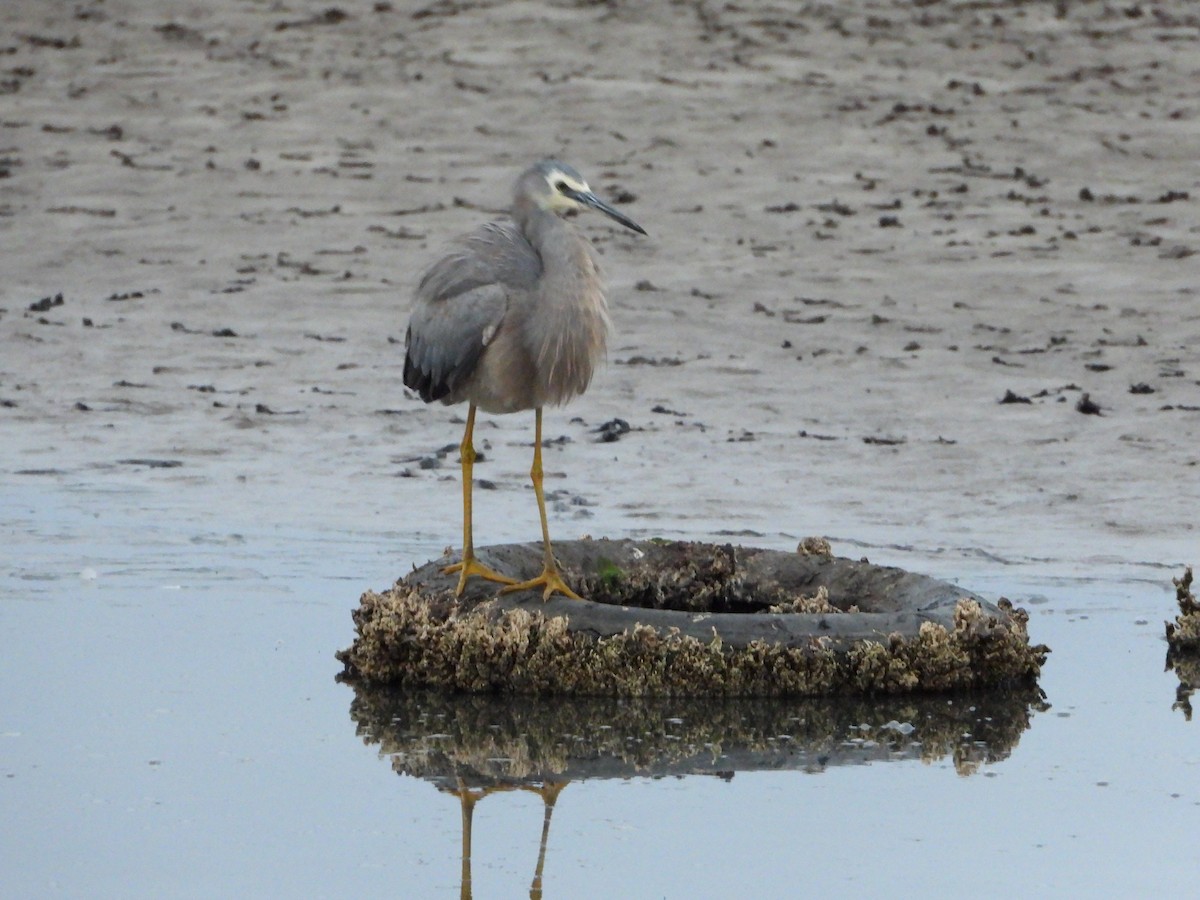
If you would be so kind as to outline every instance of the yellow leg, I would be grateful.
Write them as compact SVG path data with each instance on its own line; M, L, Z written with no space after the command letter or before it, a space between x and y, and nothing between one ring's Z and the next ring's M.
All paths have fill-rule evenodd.
M583 599L565 584L558 571L551 547L543 489L543 474L541 454L542 446L542 410L539 406L535 413L535 435L533 464L530 472L538 505L544 545L544 567L541 575L528 581L510 585L502 589L501 593L543 588L543 601L548 600L553 593L557 592L574 599Z
M472 900L472 890L471 861L472 855L472 825L474 808L479 801L493 792L513 789L505 787L487 787L472 789L465 784L462 778L457 778L458 789L448 791L460 799L462 819L462 843L460 900Z
M541 796L544 802L544 818L538 857L533 881L530 890L530 900L540 900L543 896L542 887L544 867L551 819L557 798L568 782L548 782L539 788L530 788Z
M475 804L481 797L473 794L464 786L459 778L460 789L458 793L461 802L462 822L462 843L460 889L460 900L471 900L472 896L471 850L472 844L472 823Z
M503 575L482 564L475 556L473 545L472 522L472 505L473 465L477 456L473 447L473 432L476 409L474 403L470 404L463 440L460 445L463 488L463 521L464 537L461 561L444 568L442 573L447 574L459 572L460 576L456 590L456 596L462 595L469 577L475 575L488 580L510 585L515 583L515 579Z

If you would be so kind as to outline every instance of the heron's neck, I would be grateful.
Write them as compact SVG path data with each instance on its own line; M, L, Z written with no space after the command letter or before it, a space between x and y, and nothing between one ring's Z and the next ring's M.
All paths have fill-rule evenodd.
M590 256L586 262L580 257L588 257L587 249L579 236L571 226L554 213L527 202L514 210L514 217L521 230L541 259L543 270L542 287L566 287L557 283L562 279L569 283L575 281L581 273L590 270Z
M567 230L565 223L553 212L546 210L527 200L519 200L511 213L522 232L538 252L544 256L543 249L553 242L556 236Z
M545 382L539 388L539 395L547 404L559 404L586 390L595 367L603 357L610 325L602 283L587 242L574 228L551 212L534 207L514 210L514 218L542 261L542 273L537 285L537 313L525 321L526 338Z

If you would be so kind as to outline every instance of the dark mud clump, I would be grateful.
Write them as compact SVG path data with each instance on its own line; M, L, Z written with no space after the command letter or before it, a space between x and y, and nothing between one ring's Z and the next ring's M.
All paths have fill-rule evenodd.
M555 545L565 576L589 601L553 597L545 604L535 592L495 596L496 585L475 580L460 599L453 595L455 580L440 571L449 560L430 561L382 593L366 592L354 614L357 636L352 646L338 654L346 680L458 691L609 696L806 696L959 690L1035 683L1049 649L1028 643L1026 614L1003 600L996 606L949 584L899 570L815 553L794 553L698 543L586 540ZM540 546L521 544L485 548L478 553L486 564L523 580L540 570Z

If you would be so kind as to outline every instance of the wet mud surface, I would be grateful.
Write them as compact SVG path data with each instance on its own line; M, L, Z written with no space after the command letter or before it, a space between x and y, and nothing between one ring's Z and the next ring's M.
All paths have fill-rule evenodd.
M128 480L182 493L241 492L253 516L264 506L347 528L367 522L449 543L457 538L456 453L462 411L419 404L401 388L402 342L412 284L442 241L503 209L515 173L547 152L574 161L600 192L647 225L652 241L584 220L606 262L616 331L607 366L584 399L549 416L548 484L557 534L792 537L815 532L965 559L1131 570L1184 561L1197 550L1190 492L1200 458L1198 190L1189 149L1200 137L1190 93L1197 24L1186 3L1135 7L1010 3L905 5L867 2L808 7L690 3L640 9L583 4L277 5L225 2L183 12L127 0L79 4L68 13L27 1L5 4L0 221L7 257L0 297L0 411L8 444L4 477L47 482ZM537 536L527 478L531 415L482 421L481 544Z

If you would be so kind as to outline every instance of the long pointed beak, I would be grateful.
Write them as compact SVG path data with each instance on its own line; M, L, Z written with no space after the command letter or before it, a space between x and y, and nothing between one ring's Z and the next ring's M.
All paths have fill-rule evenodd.
M573 192L572 196L578 202L595 209L603 213L627 228L644 235L648 234L642 227L632 220L601 200L591 192Z

